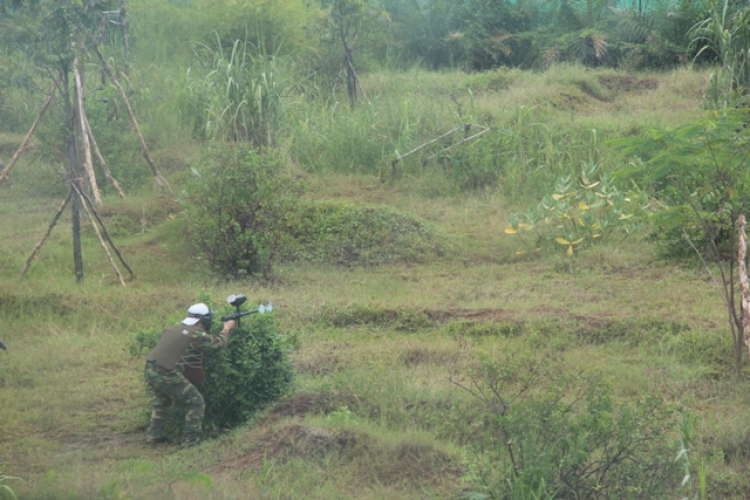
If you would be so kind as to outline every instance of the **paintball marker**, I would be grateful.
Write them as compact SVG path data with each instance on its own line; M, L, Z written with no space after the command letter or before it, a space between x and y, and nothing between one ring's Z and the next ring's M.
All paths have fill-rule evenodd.
M265 305L259 305L257 309L246 311L241 311L240 306L245 303L247 299L245 295L236 295L232 294L226 298L228 303L236 308L236 312L222 317L221 321L237 320L237 326L240 326L240 317L256 313L263 314L267 312L271 312L273 309L271 302L269 302Z

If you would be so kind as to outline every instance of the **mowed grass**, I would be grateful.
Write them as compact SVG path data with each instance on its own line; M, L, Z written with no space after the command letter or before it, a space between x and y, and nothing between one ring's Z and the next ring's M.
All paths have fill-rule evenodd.
M750 405L747 383L731 377L732 351L726 313L710 279L693 263L661 261L652 244L637 236L587 249L573 256L550 253L532 257L517 256L518 242L504 232L508 212L535 205L538 200L507 200L501 188L455 194L438 174L387 181L370 175L321 172L307 175L309 199L384 205L415 214L441 227L457 250L442 260L419 265L396 264L369 268L282 264L272 282L223 282L212 279L187 239L177 197L144 190L123 201L110 196L101 210L124 257L138 277L121 287L88 224L84 226L85 283L74 284L69 211L65 213L23 280L17 275L62 200L35 192L33 162L20 163L15 186L0 188L0 336L11 348L0 354L0 474L16 477L2 482L23 498L338 499L454 498L462 491L468 448L488 442L488 408L457 385L482 354L497 359L515 351L555 357L569 373L594 373L611 384L618 400L653 394L673 408L699 416L690 453L694 464L705 463L711 498L743 499L749 492L745 417ZM128 354L129 335L143 328L162 327L179 320L186 307L207 294L220 303L229 293L244 293L254 302L272 301L283 333L297 335L300 346L292 356L297 376L294 392L249 423L195 449L144 445L149 401L142 388L142 360ZM560 112L550 111L554 128L583 118L594 124L632 121L637 127L679 123L701 114L699 96L705 74L683 71L667 75L599 74L630 89L603 89L594 102L564 82L582 76L563 67L549 74L490 75L476 102L488 113L542 100L567 103ZM401 77L405 84L430 94L459 87L469 76ZM397 83L373 75L369 85L398 90ZM677 418L674 423L674 455L679 451Z

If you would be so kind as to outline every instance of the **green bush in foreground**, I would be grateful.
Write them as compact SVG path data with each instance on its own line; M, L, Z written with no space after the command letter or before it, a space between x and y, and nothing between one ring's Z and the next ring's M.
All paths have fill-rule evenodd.
M233 328L228 348L213 352L207 352L204 359L205 379L195 385L204 397L206 405L203 427L205 432L215 432L239 426L247 422L260 410L286 393L291 387L293 380L293 372L288 355L294 340L277 335L277 320L272 314L244 316L240 326ZM131 336L130 351L133 356L143 356L155 346L161 334L161 330L153 329L141 331ZM178 438L185 414L179 409L173 409L167 428L167 435Z

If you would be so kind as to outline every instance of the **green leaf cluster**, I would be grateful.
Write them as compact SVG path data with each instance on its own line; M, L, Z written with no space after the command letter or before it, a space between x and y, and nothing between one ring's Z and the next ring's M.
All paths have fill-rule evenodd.
M616 234L626 236L637 230L639 217L649 209L649 201L645 193L634 189L630 192L625 192L617 187L615 177L608 173L600 173L598 165L594 163L585 163L577 179L571 175L559 177L555 183L552 194L546 195L537 206L524 213L511 213L505 232L518 237L526 248L518 251L519 255L528 251L539 251L543 245L554 242L562 246L571 255L575 250L610 238Z

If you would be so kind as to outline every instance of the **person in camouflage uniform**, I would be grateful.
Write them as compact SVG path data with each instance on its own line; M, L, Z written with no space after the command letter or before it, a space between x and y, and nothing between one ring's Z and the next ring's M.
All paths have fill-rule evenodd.
M221 349L227 346L231 330L236 325L234 320L226 321L222 330L217 336L210 334L213 313L203 302L190 307L187 316L182 322L165 329L156 346L147 356L144 374L147 384L156 395L147 440L151 444L166 442L164 428L168 410L174 404L181 404L185 411L185 423L183 431L183 445L192 445L200 442L205 404L202 395L185 375L198 372L199 377L191 376L195 383L202 378L202 357L205 350Z

